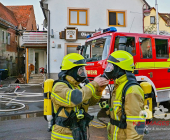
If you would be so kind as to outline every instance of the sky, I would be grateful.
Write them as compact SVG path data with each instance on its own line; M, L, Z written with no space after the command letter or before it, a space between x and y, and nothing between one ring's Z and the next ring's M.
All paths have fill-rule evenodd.
M170 5L170 0L157 0L158 5L158 12L161 13L170 13L170 7L169 9ZM155 2L156 0L146 0L151 7L155 7Z
M41 0L0 0L1 3L6 6L8 5L12 6L10 5L33 5L34 7L34 11L36 19L36 23L39 25L39 29L42 30L43 28L43 24L42 26L44 18L44 17L39 1ZM157 0L158 5L158 11L161 13L170 13L170 0ZM146 0L151 7L155 7L155 2L156 0Z

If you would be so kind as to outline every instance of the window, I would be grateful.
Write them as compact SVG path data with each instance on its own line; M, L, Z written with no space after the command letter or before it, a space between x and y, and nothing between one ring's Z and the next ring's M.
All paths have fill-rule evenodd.
M70 9L69 12L69 25L87 25L87 10L80 10Z
M115 42L114 51L121 50L123 50L129 52L132 56L136 55L136 50L135 41L135 37L120 36L118 36L115 38Z
M113 11L109 11L109 26L120 26L125 27L125 12L119 12Z
M166 39L155 39L156 53L156 58L169 58L168 53L169 52L168 49L168 40Z
M72 53L78 53L77 48L76 50L77 46L78 45L67 45L67 54Z
M150 16L150 24L155 24L155 16Z
M141 58L152 58L152 52L151 39L149 38L139 38L139 41L140 45L139 43L140 50L140 54Z
M10 35L11 36L9 32L8 34L8 45L10 45L10 37L11 39Z
M111 36L105 36L100 38L87 42L85 45L85 50L83 56L85 57L87 62L92 62L101 60L105 60L108 56L110 48Z
M2 31L2 42L5 43L6 43L6 32L4 31Z

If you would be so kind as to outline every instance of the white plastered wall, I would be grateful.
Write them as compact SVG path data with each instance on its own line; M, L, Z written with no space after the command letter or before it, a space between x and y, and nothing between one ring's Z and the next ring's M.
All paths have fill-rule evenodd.
M125 11L126 17L126 27L116 27L119 33L120 32L128 32L139 33L143 33L143 17L142 10L143 4L144 4L142 0L89 0L58 0L47 0L46 3L48 4L48 8L50 11L50 28L53 29L54 33L54 38L50 38L50 44L54 41L55 45L55 49L50 46L50 73L56 73L60 72L60 67L62 60L65 55L65 44L68 43L78 43L82 45L85 43L85 39L78 39L77 41L73 42L68 42L63 39L59 39L59 32L64 31L64 28L69 27L77 27L79 32L80 31L95 31L95 29L103 28L108 28L108 10L114 10ZM87 26L67 25L69 24L68 19L69 18L68 14L68 10L69 8L76 9L87 9L88 11L88 24ZM58 44L61 44L61 48L57 48Z

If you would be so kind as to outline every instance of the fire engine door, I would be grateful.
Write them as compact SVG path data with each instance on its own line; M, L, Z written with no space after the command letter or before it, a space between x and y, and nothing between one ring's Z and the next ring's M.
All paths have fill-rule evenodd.
M168 39L155 38L154 40L155 46L155 52L156 56L155 61L155 68L154 72L155 78L154 77L156 88L159 89L168 89L166 88L170 87L170 67L169 54Z

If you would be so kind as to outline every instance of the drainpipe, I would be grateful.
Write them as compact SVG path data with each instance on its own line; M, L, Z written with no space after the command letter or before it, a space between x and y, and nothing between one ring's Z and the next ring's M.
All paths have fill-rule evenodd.
M143 34L144 32L144 7L145 3L142 8L143 13L142 17L143 15Z
M155 0L156 13L157 23L157 35L159 35L159 25L158 12L158 7L157 0Z
M48 11L48 19L47 17L48 25L48 38L47 51L47 75L49 80L50 76L50 10L43 7L43 4L41 0L40 3L41 8Z

